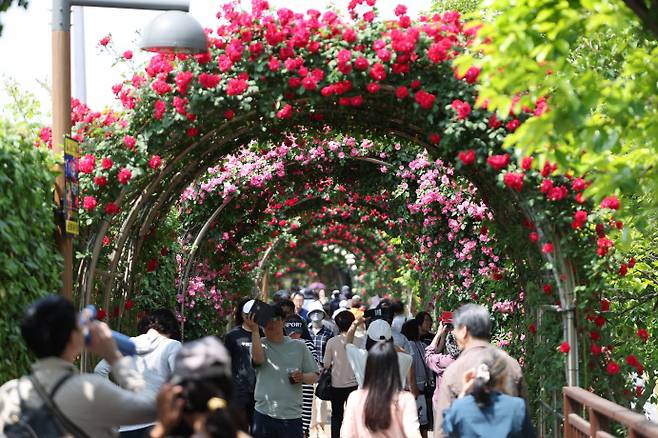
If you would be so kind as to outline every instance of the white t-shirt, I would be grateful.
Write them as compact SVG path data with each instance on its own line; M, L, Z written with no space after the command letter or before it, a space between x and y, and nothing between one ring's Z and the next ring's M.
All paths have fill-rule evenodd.
M348 360L354 372L359 389L363 387L368 351L364 349L361 349L352 344L347 344L346 349ZM407 377L413 362L412 356L405 353L397 352L401 383L403 389L406 385Z

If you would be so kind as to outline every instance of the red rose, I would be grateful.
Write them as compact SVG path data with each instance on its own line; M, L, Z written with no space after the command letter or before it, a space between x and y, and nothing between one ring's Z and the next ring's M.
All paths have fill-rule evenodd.
M573 229L578 229L585 225L586 224L588 215L587 212L582 210L578 210L574 215L574 217L571 225Z
M636 262L636 260L632 257L631 257L628 262L628 264L627 262L629 268L633 268L635 266Z
M546 254L552 253L554 249L553 244L549 242L550 243L545 243L542 247L542 252Z
M602 351L602 347L595 343L592 343L591 348L591 353L596 356L600 355Z
M636 356L632 354L631 354L626 357L626 363L631 366L634 367L636 367L640 365L640 363Z
M491 167L498 171L499 171L508 166L509 162L509 154L503 154L501 155L493 155L487 158L487 162Z
M235 115L235 112L232 110L228 110L224 112L224 117L229 121L233 119Z
M462 162L465 165L470 165L474 163L475 161L475 153L473 149L470 149L466 151L461 151L458 153L458 157Z
M405 86L399 86L398 88L397 86L395 93L397 98L399 99L403 99L409 96L409 92L407 87Z
M195 127L191 127L186 130L186 134L187 136L192 138L197 136L199 133L199 132L198 128Z
M124 305L124 309L127 311L129 311L134 307L134 303L131 299L127 299Z
M572 184L572 188L573 190L578 192L582 191L586 188L586 184L583 178L577 178L573 180Z
M105 319L107 315L106 311L101 308L99 308L96 313L96 319L100 321L104 320Z
M108 246L110 244L110 240L108 236L106 235L104 235L102 241L102 245L104 246Z
M153 155L149 160L149 162L148 163L150 168L154 170L160 167L161 163L161 157L157 155Z
M557 170L557 164L552 164L548 161L546 161L542 169L541 174L545 179L547 177Z
M370 61L364 56L359 56L354 62L354 67L358 70L362 71L367 70L370 65Z
M600 328L604 326L606 322L606 318L601 315L598 315L594 320L595 325Z
M228 96L241 95L248 87L248 83L245 79L237 78L233 78L228 81L226 91Z
M111 40L111 36L110 35L106 35L108 36L103 37L99 42L100 45L105 47L109 44Z
M117 204L113 203L114 202L109 202L105 207L105 213L109 215L113 215L119 212L120 210Z
M395 15L398 16L405 15L407 11L407 7L401 4L400 4L398 5L397 5L394 11Z
M439 144L441 140L441 136L440 135L436 133L432 133L431 135L430 133L429 140L430 142L435 145Z
M552 201L558 201L564 199L568 194L568 190L566 186L562 185L555 187L553 187L547 191L547 198Z
M637 336L644 342L648 342L647 341L649 337L649 334L647 330L643 328L639 328L637 332Z
M219 84L220 80L220 76L217 74L210 74L203 72L198 77L199 84L204 88L208 89L215 88Z
M369 83L366 88L368 92L373 94L378 92L380 89L380 85L377 83Z
M545 294L551 294L552 292L552 286L549 284L547 283L543 285L543 290Z
M133 52L129 50L126 50L123 54L123 58L127 60L128 60L132 59L133 55Z
M537 330L537 328L535 324L530 324L528 328L529 328L529 330L533 335L536 334Z
M94 155L90 154L87 154L79 160L78 167L79 172L89 174L93 172L95 167L96 159Z
M125 135L123 139L123 142L125 146L129 149L133 150L136 144L136 140L133 136L129 135Z
M613 375L615 375L619 373L621 368L620 367L616 362L612 361L610 361L607 366L607 373L612 376Z
M494 130L500 128L498 127L502 126L502 122L498 120L495 114L493 114L489 119L488 124L489 128Z
M165 81L158 79L151 84L151 88L159 95L163 95L169 93L172 89L170 84L169 84Z
M609 300L604 298L604 299L601 300L600 304L601 310L602 312L606 312L609 311L610 306L610 302Z
M290 104L286 104L283 108L276 113L276 116L281 119L291 118L292 114L292 107Z
M97 202L94 196L85 196L83 200L83 208L88 211L91 211L95 209L97 205Z
M157 259L153 258L148 261L146 266L147 272L153 272L158 267L158 263Z
M609 251L614 245L614 243L609 239L605 237L602 237L597 240L597 255L601 257L607 254Z
M436 96L430 93L423 90L419 90L415 95L415 99L422 109L431 109L435 102Z
M531 242L535 243L537 242L539 238L538 233L535 232L531 232L529 235L529 240L530 238Z
M509 121L506 123L506 128L509 132L513 132L520 126L520 122L518 119L514 119Z
M515 173L509 172L504 175L503 179L504 183L507 187L516 191L521 192L523 185L525 173Z
M528 171L530 170L532 166L533 158L532 156L527 156L522 159L522 161L521 166L523 170Z
M161 247L160 255L163 256L163 257L168 255L169 253L169 249L167 247L163 247L162 249Z
M601 202L600 207L602 208L606 208L614 210L618 210L620 207L620 203L619 199L615 196L608 196Z
M377 81L381 81L385 79L387 75L385 70L383 64L379 63L375 63L371 69L370 70L369 74L371 78Z
M566 354L570 351L571 348L568 342L565 341L560 345L559 350L561 353Z
M154 104L153 118L157 120L161 120L163 117L166 110L166 104L165 102L161 100L157 100Z
M121 168L118 174L118 180L120 184L124 185L128 184L128 183L132 177L132 173L129 169L125 168Z
M459 119L462 120L468 117L468 116L471 112L471 107L469 103L461 101L456 99L452 102L451 106L457 113Z
M620 277L621 275L622 277L626 275L628 270L628 266L624 263L623 262L620 266L618 273Z
M102 187L106 186L107 182L107 178L104 176L97 176L95 177L94 178L94 182L98 187Z

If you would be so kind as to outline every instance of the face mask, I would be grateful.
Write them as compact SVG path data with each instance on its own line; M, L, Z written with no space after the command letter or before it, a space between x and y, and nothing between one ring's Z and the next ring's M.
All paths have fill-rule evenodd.
M321 322L324 319L322 314L318 313L313 313L310 317L311 321L315 323Z

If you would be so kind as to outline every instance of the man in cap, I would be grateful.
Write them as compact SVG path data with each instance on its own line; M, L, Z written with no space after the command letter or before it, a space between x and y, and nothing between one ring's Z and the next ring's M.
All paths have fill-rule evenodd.
M273 316L264 325L265 339L261 338L253 315L248 315L245 321L252 333L252 361L256 370L255 405L254 421L252 431L254 438L303 438L302 409L302 383L312 384L318 381L318 366L310 351L303 342L284 335L283 310L278 306L273 306Z
M256 382L256 373L251 360L252 333L250 328L245 322L246 317L251 311L255 301L253 299L245 302L240 309L236 309L239 314L239 318L236 316L237 325L225 336L224 343L231 356L232 372L234 387L234 402L239 406L243 408L247 416L247 421L251 424L253 420L255 401L254 394Z
M393 342L391 328L389 323L382 319L378 319L371 322L367 330L366 349L361 349L352 344L348 344L346 348L348 359L355 375L359 388L362 388L365 374L365 370L369 348L377 342L382 340L386 341ZM412 356L404 352L398 351L398 361L400 372L401 385L403 388L409 377L409 374L413 360Z

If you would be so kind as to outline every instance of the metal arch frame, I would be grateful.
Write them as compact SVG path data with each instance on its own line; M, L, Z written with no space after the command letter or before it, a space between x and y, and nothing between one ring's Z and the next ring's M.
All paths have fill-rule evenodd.
M553 260L559 262L559 269L554 263L553 274L558 280L562 274L568 279L568 285L562 286L560 281L555 281L560 287L561 302L567 304L564 328L567 339L576 340L573 303L573 290L575 279L571 270L567 268L565 262L556 252ZM114 286L116 266L124 251L124 246L136 217L137 206L144 206L149 198L156 192L157 182L153 182L139 198L122 227L119 246L115 250L112 267L104 294L109 297ZM441 150L424 140L424 131L407 121L399 118L392 117L384 119L399 129L386 129L376 126L376 131L383 131L411 141L426 149L435 158L441 157ZM200 141L188 146L160 175L160 181L173 171L173 164L179 162L188 155L193 155L200 146L210 143L209 137L214 137L223 130L235 126L238 121L250 122L249 117L256 113L252 112L226 123L205 135ZM144 231L148 229L162 206L171 202L171 191L177 186L170 181L148 211L138 234L139 238L132 257L138 257L144 238ZM87 269L85 299L88 301L96 273L96 266L100 251L99 236L106 231L109 223L103 221L96 234L93 254ZM577 385L577 348L572 348L568 360L567 373L569 385ZM230 136L217 144L213 142L209 150L200 152L201 156L206 157L222 146L257 128L247 126L242 128L239 134ZM184 172L178 171L174 178L184 184L190 182L190 172L197 176L202 172L193 172L198 163L187 166ZM334 104L332 108L327 108L339 116L345 116L355 122L355 109L343 109ZM485 184L473 175L460 173L485 193L490 192ZM489 203L494 216L504 211ZM519 217L518 212L505 211L503 216ZM376 114L369 107L358 111ZM325 112L321 106L315 110ZM537 227L538 231L544 232L541 227Z
M193 154L198 148L208 144L213 145L206 150L200 152L202 157L211 156L211 153L233 140L236 140L253 129L253 126L244 126L236 132L218 142L213 141L220 132L234 126L240 122L247 124L254 122L253 117L257 113L253 111L223 124L216 129L207 133L202 139L189 146L180 153L176 157L147 187L137 199L136 203L122 225L118 244L115 248L115 255L111 263L107 284L103 295L107 304L114 285L116 269L124 251L124 247L133 224L137 218L136 214L146 204L148 199L154 194L159 182L164 181L166 176L174 171L175 165L181 162L183 158ZM139 232L139 236L134 257L138 257L145 235L145 230L149 228L163 204L171 202L171 192L177 186L170 181L148 211ZM408 133L402 130L387 129L386 132L412 141L429 151L439 152L432 145L419 139L420 129L416 126L407 124L405 128L412 128L417 132ZM192 162L182 171L177 171L172 180L182 180L181 186L186 185L206 170L198 168L198 162ZM100 253L100 247L98 247L93 254L87 279L85 298L88 302L94 282L89 280L95 276L96 262ZM352 111L339 109L335 113L354 117ZM397 124L403 124L404 120L397 118L392 118L387 121ZM189 178L191 172L194 176ZM106 225L103 230L107 229ZM193 172L196 168L197 172Z

